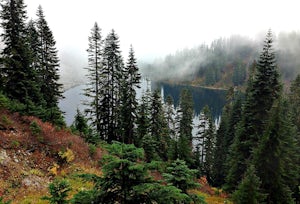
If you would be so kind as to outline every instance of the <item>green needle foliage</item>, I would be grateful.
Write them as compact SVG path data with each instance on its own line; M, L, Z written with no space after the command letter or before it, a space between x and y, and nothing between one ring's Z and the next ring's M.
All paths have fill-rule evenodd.
M233 193L232 197L233 201L237 204L258 204L263 203L264 198L266 197L261 191L260 187L261 183L260 179L256 176L255 169L255 168L252 164L247 170L244 177L237 190Z
M103 159L104 164L102 168L103 172L103 177L98 177L94 175L83 175L83 177L89 180L94 181L95 185L94 189L90 191L82 191L75 195L72 202L75 203L79 203L85 198L90 201L86 203L100 203L111 204L120 203L124 204L147 203L171 204L176 203L190 203L186 201L191 199L188 195L182 192L182 190L172 185L163 185L159 182L154 180L149 174L148 166L143 162L144 158L144 154L143 149L137 148L133 145L124 144L115 142L107 148L109 154L105 155Z
M53 183L52 182L49 186L50 195L52 196L48 197L49 196L42 197L42 200L48 200L50 204L66 204L70 202L67 199L69 190L70 192L71 190L71 188L69 183L65 180L54 180Z
M198 171L189 169L185 161L178 159L171 163L172 164L168 167L167 168L167 172L162 175L165 179L168 185L172 185L176 187L182 191L182 193L186 194L188 197L185 201L184 203L192 203L190 202L197 203L205 203L204 199L202 197L195 195L187 193L189 189L193 189L200 186L199 185L199 184L195 182L195 176Z

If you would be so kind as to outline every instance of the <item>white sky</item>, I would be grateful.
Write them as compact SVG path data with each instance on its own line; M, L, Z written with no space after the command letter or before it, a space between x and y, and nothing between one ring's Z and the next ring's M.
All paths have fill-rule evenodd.
M39 4L43 7L45 16L57 42L57 47L59 51L61 58L64 56L73 57L75 61L81 59L86 62L86 50L88 46L88 37L95 21L97 21L102 30L102 35L105 37L111 29L115 29L120 38L121 46L125 60L128 54L129 45L132 44L139 60L151 60L156 58L160 58L169 53L173 53L177 50L189 47L193 47L205 42L209 44L212 40L221 37L227 37L233 34L239 34L254 37L258 33L266 30L270 28L276 33L283 31L300 31L300 14L299 9L300 1L294 0L191 0L25 0L29 17L35 19L36 10Z

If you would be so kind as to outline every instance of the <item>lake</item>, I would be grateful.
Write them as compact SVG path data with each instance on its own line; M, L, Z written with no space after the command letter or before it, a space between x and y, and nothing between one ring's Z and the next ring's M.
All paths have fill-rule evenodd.
M209 106L212 112L212 117L217 118L222 114L222 110L224 106L226 103L226 91L224 90L211 89L186 85L182 85L166 83L163 83L159 82L161 83L156 83L152 85L152 88L158 88L162 90L164 99L169 95L173 96L175 108L176 107L180 104L179 103L180 93L182 89L187 89L192 93L194 105L195 115L199 115L199 114L205 105Z
M191 86L183 85L179 85L164 83L152 83L146 80L142 80L141 85L141 89L137 90L137 98L141 98L143 91L147 89L147 86L152 88L152 90L157 88L161 90L164 100L169 95L173 96L175 108L179 105L179 100L181 89L185 88L190 90L193 96L195 113L195 120L197 120L197 117L201 111L204 106L207 105L211 108L212 114L216 121L221 117L222 109L226 102L225 97L227 92L223 90L217 90ZM80 85L69 89L63 93L64 99L60 100L59 105L60 109L64 112L65 119L68 126L71 125L74 120L76 113L77 108L83 112L84 107L81 103L87 98L83 95L83 91L86 86L84 85Z

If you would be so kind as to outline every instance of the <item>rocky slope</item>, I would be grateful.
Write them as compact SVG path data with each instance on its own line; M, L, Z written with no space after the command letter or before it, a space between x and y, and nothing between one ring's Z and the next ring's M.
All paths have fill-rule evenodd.
M48 191L48 184L56 178L61 177L70 178L73 188L73 193L77 192L76 188L82 188L82 182L77 178L71 178L76 173L92 173L101 174L101 171L96 162L101 158L102 150L98 148L92 155L87 144L78 136L74 135L67 129L59 129L34 117L21 116L17 113L11 113L6 110L0 110L0 197L3 197L5 201L10 200L14 203L43 203L39 197L46 195Z

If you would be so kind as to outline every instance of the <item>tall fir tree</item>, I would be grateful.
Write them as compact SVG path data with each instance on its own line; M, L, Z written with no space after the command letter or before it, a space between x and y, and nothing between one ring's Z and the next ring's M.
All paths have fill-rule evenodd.
M145 136L150 132L149 127L150 129L150 98L151 98L149 89L146 89L148 90L144 93L142 95L140 102L138 106L137 113L137 131L134 143L137 147L141 147L142 141L144 137Z
M2 20L1 24L3 31L1 35L5 46L2 52L2 65L1 74L3 90L10 98L18 100L28 106L32 103L37 104L41 102L41 92L39 88L39 84L37 82L37 74L31 65L32 63L32 59L30 53L30 48L27 36L26 22L27 18L26 11L26 7L23 0L6 0L1 2L1 11L0 16Z
M224 109L223 107L222 117L219 128L218 128L216 136L216 144L214 152L213 169L213 185L217 187L218 187L222 186L225 182L226 173L225 168L225 162L227 158L227 154L225 153L229 150L226 150L226 139L228 132L228 126L231 109L228 105L225 105Z
M296 126L297 130L296 141L297 139L297 147L298 147L296 155L300 155L300 73L295 79L292 83L290 88L289 101L291 111L292 121L295 126ZM300 189L299 187L295 189L294 190L294 196L296 200L296 202L300 202ZM297 162L298 168L300 168L300 158L299 156ZM300 178L298 178L298 186L300 186Z
M223 109L222 118L219 129L217 130L216 137L216 144L214 153L213 166L213 185L222 186L225 182L226 173L228 168L227 163L229 152L230 146L232 145L234 138L234 133L236 132L237 126L240 121L242 112L242 95L233 91L230 97L228 97L227 103Z
M176 132L176 110L175 110L173 97L170 95L169 94L166 98L164 106L165 114L168 130L170 136L169 149L169 158L172 160L176 160L174 159L178 158L178 140Z
M165 104L164 105L166 117L167 122L170 134L170 137L173 139L175 139L175 126L176 128L175 119L175 115L174 100L172 96L170 95L169 94L166 98Z
M299 74L291 84L290 90L289 99L291 106L292 110L293 110L292 114L293 118L293 122L297 127L298 133L300 136L300 74Z
M104 123L105 128L103 132L106 137L108 142L112 142L113 140L120 141L120 129L119 121L118 117L120 116L120 93L122 85L122 78L123 70L124 66L123 61L121 54L118 36L113 29L105 39L105 43L103 51L103 62L102 77L103 85L102 89L104 98L103 96L101 103L102 103L102 108L101 112L103 113Z
M279 97L281 90L281 84L279 80L279 74L272 45L273 41L271 31L269 31L264 42L263 50L260 55L253 77L251 75L248 82L248 86L246 92L246 97L243 109L242 119L239 123L236 130L234 141L231 148L230 158L228 164L229 168L227 176L227 184L228 190L234 190L240 180L241 181L243 175L247 167L247 160L251 159L253 150L256 148L260 140L268 118L269 116L269 112L275 100Z
M263 191L267 196L266 201L268 203L293 203L292 194L292 190L295 190L297 186L299 177L299 166L296 161L299 161L299 146L297 146L296 133L295 127L291 121L291 116L287 102L284 99L280 98L274 102L271 110L269 119L267 121L265 129L259 143L258 147L254 149L253 163L254 163L258 172L257 174L260 178L262 182L261 187Z
M36 23L38 35L38 43L39 43L37 56L38 54L38 69L39 77L41 77L41 92L45 93L44 98L47 104L47 107L51 108L58 105L58 100L62 97L62 84L58 84L59 76L58 72L59 70L59 60L57 54L57 50L55 46L56 44L52 31L51 31L45 18L43 10L41 6L39 6L37 12L37 16L38 18Z
M198 136L201 140L200 146L201 150L200 158L201 170L202 174L205 175L208 180L209 183L213 182L212 181L213 170L214 150L216 141L216 130L215 125L212 118L211 112L208 106L206 105L203 109L201 114L200 115L200 120Z
M192 138L193 120L194 115L193 102L193 98L191 92L187 89L183 89L180 94L180 105L179 103L180 108L179 112L181 113L181 117L179 123L179 134L183 136L187 137L188 141L192 142Z
M168 158L168 148L170 140L170 137L164 110L163 107L161 98L159 90L155 90L152 94L151 103L151 107L150 112L151 110L150 119L150 124L149 131L150 129L150 134L156 143L157 147L156 151L162 160L166 161Z
M29 44L30 50L30 55L32 60L31 65L34 70L37 71L38 59L38 55L39 39L39 35L36 27L36 23L31 19L28 23L26 28L27 30L27 36Z
M182 160L186 161L189 166L192 166L194 163L192 148L192 144L193 134L192 136L193 122L194 113L193 104L193 100L191 92L187 89L182 89L180 95L179 107L177 111L176 122L177 145L176 146L177 152L175 152L175 156L176 160L178 158Z
M38 75L38 82L41 88L41 93L43 93L43 98L45 102L45 106L47 110L47 120L54 122L60 120L62 114L58 107L59 99L63 98L62 91L62 85L58 82L60 77L58 71L59 73L59 59L57 54L56 43L52 32L45 18L43 10L40 5L37 10L37 15L36 28L38 36L38 43L36 52L37 58L36 67Z
M88 119L99 135L100 139L105 140L105 135L103 132L105 119L102 117L106 117L101 112L105 105L101 103L101 99L105 97L103 94L102 89L104 85L101 78L102 74L101 72L102 66L102 56L103 42L101 34L101 30L96 22L91 30L91 33L88 39L89 43L89 48L87 49L88 55L88 67L86 68L88 72L87 77L88 78L87 87L84 91L85 96L89 99L85 103L86 107L85 112L88 116Z
M122 87L121 96L121 109L120 113L121 113L120 117L121 119L120 123L121 135L122 140L126 143L133 143L135 138L135 126L137 118L137 110L138 104L136 96L136 88L140 88L140 84L141 76L139 72L139 68L138 68L134 52L132 45L130 48L128 60L124 70Z

